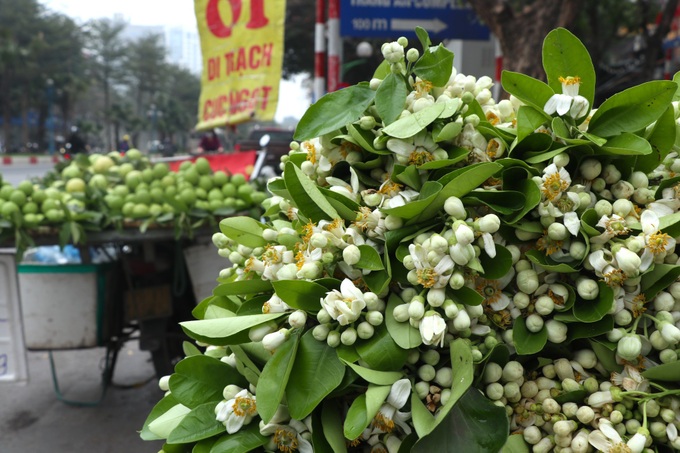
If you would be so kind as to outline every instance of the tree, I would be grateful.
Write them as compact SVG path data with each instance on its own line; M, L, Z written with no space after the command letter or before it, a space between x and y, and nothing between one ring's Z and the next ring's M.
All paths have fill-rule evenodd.
M128 46L124 63L125 67L126 83L128 87L128 94L135 99L136 113L141 116L145 115L144 110L149 103L153 102L155 97L161 90L166 79L166 71L167 65L165 61L166 51L160 35L151 34L142 37L132 43Z
M112 149L110 124L111 88L122 79L122 67L126 51L121 36L126 23L107 19L100 19L89 23L87 29L87 52L90 71L95 80L99 83L103 93L104 104L103 109L105 128L105 141L107 149Z

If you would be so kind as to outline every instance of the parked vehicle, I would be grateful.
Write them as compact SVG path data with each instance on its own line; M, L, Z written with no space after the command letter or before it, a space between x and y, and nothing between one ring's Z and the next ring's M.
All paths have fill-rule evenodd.
M270 166L278 173L280 172L279 167L280 157L287 154L290 149L290 144L293 139L294 132L292 129L272 127L256 127L251 130L247 138L236 143L234 148L235 152L240 152L254 150L262 150L266 151L266 157L264 162L264 166ZM262 138L266 136L270 137L268 141Z

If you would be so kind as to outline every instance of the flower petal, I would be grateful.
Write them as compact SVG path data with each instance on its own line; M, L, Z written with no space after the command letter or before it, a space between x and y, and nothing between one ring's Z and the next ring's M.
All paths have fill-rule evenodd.
M563 222L568 231L573 235L576 236L578 235L580 228L580 221L577 214L574 212L568 212L564 214L564 218Z
M392 405L396 408L400 408L405 405L411 393L411 384L408 379L404 378L395 382L392 386L389 394L387 398L387 402Z
M621 443L622 439L618 432L611 424L605 422L601 422L598 427L601 432L610 439L611 439L613 443Z
M652 210L648 209L642 212L640 220L642 225L643 233L649 235L655 233L659 230L659 218L657 214Z
M598 451L607 452L611 449L612 445L611 441L605 437L605 436L600 430L596 430L591 432L588 436L588 442Z

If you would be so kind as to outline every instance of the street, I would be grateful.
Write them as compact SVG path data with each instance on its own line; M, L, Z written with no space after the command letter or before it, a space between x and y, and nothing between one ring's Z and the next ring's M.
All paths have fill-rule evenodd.
M30 164L27 162L17 162L10 165L0 165L0 173L2 176L2 180L10 183L15 186L20 182L26 179L43 176L54 167L54 164L50 162L39 162L35 164Z
M5 453L48 452L157 453L162 446L162 441L146 442L140 439L138 433L151 409L163 396L158 387L148 351L139 351L137 341L129 341L121 350L113 378L114 385L109 387L102 401L92 407L79 407L66 404L58 400L54 391L48 353L44 351L28 352L29 380L27 384L0 383L0 452ZM59 386L64 397L71 400L96 401L101 393L100 377L105 348L53 351Z

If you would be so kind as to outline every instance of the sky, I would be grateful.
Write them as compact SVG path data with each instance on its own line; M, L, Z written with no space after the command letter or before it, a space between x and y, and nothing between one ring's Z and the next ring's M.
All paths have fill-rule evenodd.
M111 18L120 13L123 19L134 25L157 25L180 26L186 29L196 29L196 22L194 8L194 2L189 0L41 0L42 4L51 10L63 13L77 20L82 21L104 17ZM299 119L308 107L310 100L306 98L306 94L298 82L282 80L280 88L278 108L275 117L276 121L281 122L286 116L292 116Z

